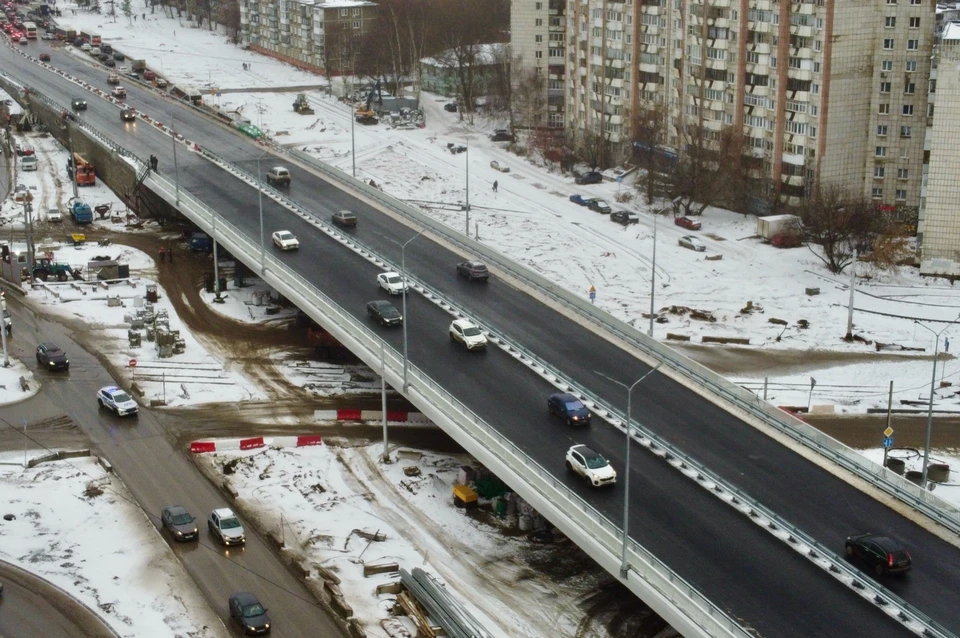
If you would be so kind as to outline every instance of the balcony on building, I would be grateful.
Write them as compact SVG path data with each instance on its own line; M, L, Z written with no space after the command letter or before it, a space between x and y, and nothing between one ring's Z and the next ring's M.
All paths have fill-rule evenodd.
M812 37L814 33L814 29L812 26L800 25L790 25L790 34L795 35L801 37Z
M799 0L792 3L791 11L795 14L808 15L814 15L816 11L816 5L814 1L810 0Z
M770 55L771 51L771 44L764 42L757 42L755 43L749 43L747 46L747 51L750 52L756 53L760 55Z
M783 153L782 157L782 161L787 164L800 167L804 166L805 162L805 157L801 154L787 153Z
M748 21L748 31L754 31L758 33L770 33L772 30L772 25L770 22L756 21Z
M790 79L808 82L812 81L813 77L813 71L806 69L800 69L788 68L787 73L789 79Z

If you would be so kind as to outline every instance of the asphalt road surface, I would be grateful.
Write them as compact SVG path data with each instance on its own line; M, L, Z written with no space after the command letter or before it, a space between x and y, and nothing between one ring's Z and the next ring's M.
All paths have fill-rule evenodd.
M727 611L765 636L900 635L904 630L723 503L638 447L628 474L632 483L631 535ZM960 551L663 375L655 375L639 386L633 395L634 418L840 553L845 535L863 530L893 533L913 548L917 568L906 578L883 583L954 631L960 631L960 614L944 592L960 590ZM495 347L486 353L467 353L450 344L445 331L451 316L414 293L408 300L411 360L493 426L519 444L535 462L564 478L563 453L571 443L586 443L606 454L617 468L623 468L623 435L600 422L586 430L573 430L546 416L544 401L553 387ZM625 391L594 372L598 371L629 384L650 369L645 364L565 316L495 277L489 284L472 284L454 276L454 265L461 257L421 236L407 248L406 262L412 273L454 298L466 309L525 345L615 406L625 410ZM365 301L386 296L375 288L376 267L348 251L269 200L263 200L266 233L286 227L300 237L301 251L281 258L363 322ZM414 236L414 231L304 171L294 167L290 196L324 219L339 208L351 208L361 215L356 239L399 262L399 242ZM192 154L178 154L180 183L254 238L259 232L256 192ZM241 137L138 87L128 86L131 104L161 120L177 112L177 129L186 136L254 173L260 149ZM121 127L116 107L91 97L87 121L141 156L159 155L161 173L173 167L169 138L142 124ZM0 56L13 74L66 105L78 88L0 48ZM595 493L567 476L569 483L613 521L621 517L622 486ZM59 51L53 61L100 86L105 76ZM371 326L399 351L402 332Z

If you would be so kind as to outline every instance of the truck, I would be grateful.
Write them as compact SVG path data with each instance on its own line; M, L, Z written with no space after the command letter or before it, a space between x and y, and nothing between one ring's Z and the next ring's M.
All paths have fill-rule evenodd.
M92 210L90 206L77 198L72 198L68 201L66 209L67 213L73 220L77 224L87 224L92 223L94 219Z
M796 215L784 214L757 218L757 235L765 240L770 241L777 235L790 234L800 234L801 230L800 218Z
M135 59L131 61L131 71L135 73L141 73L146 70L146 61L142 59Z
M82 39L93 47L99 47L102 43L102 39L100 35L92 32L93 31L80 31L79 36Z
M67 173L73 179L75 179L78 186L90 185L92 186L96 184L96 176L94 166L78 153L73 153L72 157L68 157L67 164Z
M179 85L175 85L170 88L170 92L174 97L190 101L193 104L197 106L201 105L202 101L202 94L197 88L190 86L181 84Z

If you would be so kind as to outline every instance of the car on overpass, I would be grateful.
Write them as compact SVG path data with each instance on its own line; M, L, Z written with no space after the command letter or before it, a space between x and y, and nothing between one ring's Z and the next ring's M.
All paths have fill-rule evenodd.
M73 98L71 102L72 109L76 111L83 110L87 110L87 101L82 98Z
M393 271L377 274L377 282L379 287L392 295L399 295L407 291L409 286L399 274Z
M384 326L401 325L403 320L402 316L398 310L390 302L381 300L374 300L367 303L367 314L379 323Z
M464 346L467 350L484 350L487 346L487 338L476 324L467 319L457 319L452 322L449 328L449 333L451 340L459 343Z
M472 260L463 262L457 264L457 269L458 275L465 277L469 280L487 281L489 278L489 271L487 265L481 262Z
M593 416L590 411L582 401L572 394L568 393L556 393L549 396L547 403L548 411L552 414L562 418L569 425L589 425Z
M616 472L607 460L601 455L586 445L574 445L567 450L565 463L567 470L576 473L594 487L598 487L615 484L617 476Z
M912 568L912 558L909 552L899 541L887 536L877 535L867 533L847 537L845 544L845 551L848 557L856 557L872 568L878 577L887 574L904 574Z
M136 120L136 110L131 108L123 108L120 112L121 121L126 122L132 122Z
M334 225L341 227L346 227L353 228L357 226L357 218L356 214L348 210L340 210L334 213L333 213L331 218Z
M295 250L299 249L299 242L296 236L288 230L282 230L272 233L272 241L277 247L283 250Z

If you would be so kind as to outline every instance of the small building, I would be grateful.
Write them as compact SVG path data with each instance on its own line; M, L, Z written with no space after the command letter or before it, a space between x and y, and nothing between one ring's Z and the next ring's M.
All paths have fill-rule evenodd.
M472 93L474 97L486 95L494 79L500 75L508 74L509 56L509 43L494 43L477 45L460 49L450 49L436 56L421 60L422 70L422 86L423 90L449 97L454 97L462 92L460 77L460 68L472 65Z

